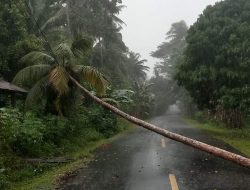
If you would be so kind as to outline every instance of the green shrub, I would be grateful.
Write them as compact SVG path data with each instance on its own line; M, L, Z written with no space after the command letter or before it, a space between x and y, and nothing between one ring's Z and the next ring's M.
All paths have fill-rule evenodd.
M95 105L90 109L89 114L89 121L98 132L103 134L105 137L109 137L113 135L118 132L117 123L117 117L110 111L102 107Z
M7 178L7 176L3 173L5 172L0 172L0 189L7 189L9 187L10 183Z
M56 145L60 145L60 141L67 133L66 129L68 125L68 121L65 119L59 118L55 116L49 116L45 119L39 118L33 113L29 112L22 114L16 109L2 108L0 111L0 127L1 131L0 136L0 148L3 150L13 151L19 155L32 156L41 156L42 154L51 153L51 149L55 149Z
M199 111L195 113L194 117L197 121L202 122L206 121L205 120L205 117L202 111Z
M57 145L59 145L61 141L62 138L65 138L65 136L69 135L69 131L70 133L73 129L73 128L69 121L65 118L58 117L58 116L49 115L44 118L44 122L46 126L46 130L44 132L44 138L47 143L48 141Z
M16 153L19 155L23 155L32 157L47 156L52 156L63 152L63 145L64 139L71 139L75 136L83 135L87 139L91 141L99 139L102 136L109 137L115 134L120 130L117 126L117 117L108 110L94 104L79 110L73 115L75 116L68 119L52 115L48 115L43 117L38 117L35 113L29 112L23 114L16 109L4 108L0 109L0 126L1 130L0 137L0 145L2 149L7 149Z
M87 128L89 128L91 124L90 123L89 116L89 112L87 108L83 106L79 109L78 109L76 113L72 115L69 119L71 124L71 131L74 135L74 133L78 133L80 129L81 130Z
M43 143L44 141L44 136L43 134L45 130L46 132L46 126L41 119L37 118L33 113L26 113L23 118L23 121L18 125L20 125L18 128L19 130L17 134L16 139L14 146L14 151L18 153L19 154L31 156L37 154L37 152Z
M85 146L89 146L90 143L97 141L106 137L109 137L117 133L125 127L117 127L117 117L109 111L99 106L92 104L85 106L83 106L69 118L63 118L53 115L39 116L33 112L21 113L18 109L4 108L0 108L0 180L0 189L7 189L10 184L30 178L49 169L47 165L42 165L36 166L27 164L22 158L23 157L37 158L42 157L55 157L67 154L68 153L80 150Z
M17 111L19 110L13 109L1 108L0 111L0 132L1 130L0 137L0 143L1 141L0 148L3 150L9 149L12 147L13 147L14 142L17 140L18 135L20 131L21 121L22 116L20 112Z

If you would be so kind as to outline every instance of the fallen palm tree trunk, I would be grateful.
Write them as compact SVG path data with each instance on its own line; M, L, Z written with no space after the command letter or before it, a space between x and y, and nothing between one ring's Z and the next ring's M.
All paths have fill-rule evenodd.
M70 75L70 78L82 91L96 102L101 105L107 108L118 115L131 122L144 128L159 134L163 136L190 146L195 148L209 153L216 156L233 162L237 164L245 167L250 168L250 159L234 153L215 147L184 136L171 132L167 130L163 129L139 119L132 116L107 103L95 96L90 92L86 89L72 77Z

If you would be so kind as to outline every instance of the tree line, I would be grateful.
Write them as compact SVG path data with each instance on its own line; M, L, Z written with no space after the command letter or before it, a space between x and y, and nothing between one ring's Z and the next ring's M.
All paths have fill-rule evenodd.
M245 0L240 0L234 1L230 0L226 0L207 7L194 25L192 25L186 38L187 46L184 52L181 63L178 68L176 76L178 83L186 88L200 110L207 110L207 115L226 124L228 127L241 128L244 124L244 120L248 117L249 109L249 38L250 22L249 5L249 1Z
M172 92L171 99L180 103L181 107L191 110L201 110L211 119L222 122L227 126L233 128L242 128L248 119L249 111L249 45L249 36L250 24L249 9L250 5L248 0L227 0L217 3L213 6L208 6L199 17L197 21L189 28L187 26L184 21L174 23L166 36L166 41L159 45L156 51L152 52L152 56L161 60L155 67L155 77L151 80L160 81L155 83L161 85L161 81L165 81L165 89L168 85L169 90L165 90L162 92L157 92L164 94L164 91ZM160 102L162 95L158 95Z

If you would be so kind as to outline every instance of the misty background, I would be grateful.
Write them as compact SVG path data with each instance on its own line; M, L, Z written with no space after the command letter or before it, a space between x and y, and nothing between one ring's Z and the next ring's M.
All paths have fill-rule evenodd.
M183 20L190 26L196 21L199 16L208 5L213 5L220 0L216 0L175 0L123 0L123 4L127 6L125 7L119 16L126 24L123 28L122 32L123 34L123 39L129 48L136 52L140 53L142 57L148 60L147 64L150 68L149 76L151 76L153 72L154 65L158 60L150 56L150 52L154 51L161 42L164 41L166 32L170 29L172 23L177 22Z

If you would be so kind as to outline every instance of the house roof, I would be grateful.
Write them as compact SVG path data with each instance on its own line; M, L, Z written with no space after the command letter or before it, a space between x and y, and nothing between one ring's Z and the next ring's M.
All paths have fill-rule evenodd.
M27 93L28 91L17 86L6 81L2 80L0 80L0 91L3 90L11 91L16 92Z

